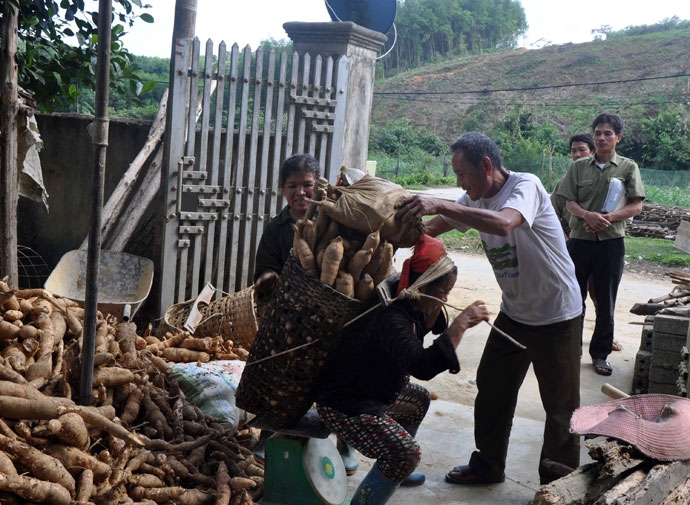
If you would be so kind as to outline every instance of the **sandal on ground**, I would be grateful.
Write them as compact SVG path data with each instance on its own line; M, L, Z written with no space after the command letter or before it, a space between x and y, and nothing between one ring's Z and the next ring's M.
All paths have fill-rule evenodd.
M618 342L614 340L612 344L612 350L615 351L621 351L623 350L623 346Z
M483 484L500 483L505 481L505 476L503 476L499 479L488 479L483 477L469 465L461 465L454 468L446 474L445 481L452 484L468 485L479 484Z
M613 371L612 367L609 362L604 359L597 358L593 360L593 364L595 372L600 375L606 376L610 376Z

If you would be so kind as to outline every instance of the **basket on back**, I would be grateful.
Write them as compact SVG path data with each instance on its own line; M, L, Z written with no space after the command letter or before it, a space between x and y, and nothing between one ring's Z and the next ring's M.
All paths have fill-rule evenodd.
M258 329L257 308L254 296L254 287L250 286L244 289L214 301L208 304L199 303L197 307L202 316L200 321L190 333L198 337L212 337L220 334L225 340L230 340L248 350L252 347ZM192 300L173 305L165 312L164 321L171 327L190 329L186 324L195 300Z
M241 408L256 415L265 423L278 427L290 426L302 417L312 405L318 384L328 355L342 334L343 325L353 319L364 310L366 303L345 296L316 278L307 274L295 257L291 255L283 269L277 286L268 302L236 394L236 404Z

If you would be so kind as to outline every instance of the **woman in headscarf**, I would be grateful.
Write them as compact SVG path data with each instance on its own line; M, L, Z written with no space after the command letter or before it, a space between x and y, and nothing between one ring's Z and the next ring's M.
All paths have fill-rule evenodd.
M385 504L399 484L417 485L424 482L424 475L414 471L421 458L421 449L414 436L430 405L430 394L424 387L410 382L410 376L426 381L446 370L456 373L461 369L455 350L467 329L490 317L483 301L478 301L469 306L449 326L442 307L457 279L457 268L447 255L441 240L425 235L415 245L413 255L405 261L392 303L377 309L353 324L342 337L336 349L332 351L317 398L317 410L327 426L342 439L367 457L377 460L354 494L350 505L374 505ZM426 349L423 344L424 337L429 331L440 336Z

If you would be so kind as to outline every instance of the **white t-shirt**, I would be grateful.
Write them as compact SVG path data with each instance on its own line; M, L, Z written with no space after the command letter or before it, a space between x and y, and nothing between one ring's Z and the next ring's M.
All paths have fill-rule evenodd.
M506 237L480 232L484 249L494 271L496 279L502 291L501 311L514 320L527 325L544 325L569 320L579 315L582 310L582 300L576 279L574 266L567 251L563 232L548 195L538 177L528 173L510 172L506 182L498 193L490 198L481 198L473 202L465 193L455 202L468 207L499 211L507 207L518 211L524 218L524 222L512 231ZM441 216L448 224L461 231L467 231L469 227L445 216Z

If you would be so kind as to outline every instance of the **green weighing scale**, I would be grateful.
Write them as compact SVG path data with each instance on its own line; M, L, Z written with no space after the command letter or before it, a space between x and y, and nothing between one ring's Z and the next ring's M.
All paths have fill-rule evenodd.
M349 505L350 501L347 497L347 477L343 461L334 443L329 439L330 431L325 425L313 406L294 426L277 430L270 423L258 417L248 423L256 427L274 432L265 442L264 488L263 498L258 502L262 505Z
M260 501L260 505L349 505L347 497L347 476L341 457L333 442L327 438L312 438L277 433L266 440L265 457L264 496Z

